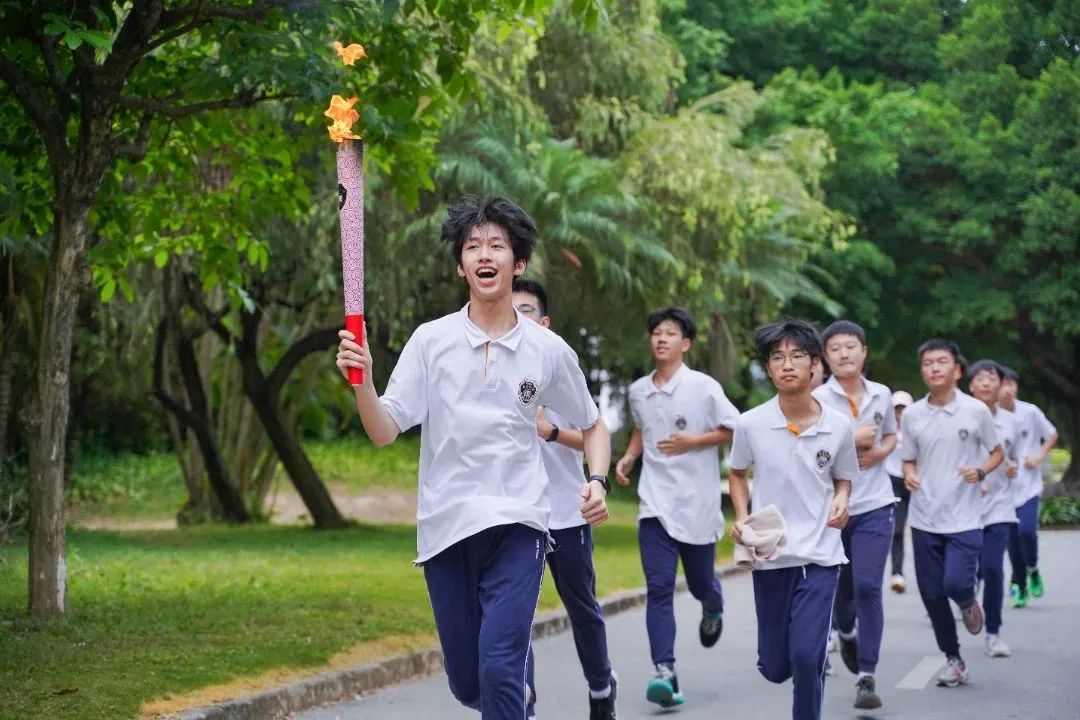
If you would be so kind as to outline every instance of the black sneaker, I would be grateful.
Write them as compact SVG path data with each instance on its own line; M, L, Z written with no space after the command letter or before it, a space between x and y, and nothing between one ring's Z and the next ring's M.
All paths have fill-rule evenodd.
M590 720L616 720L617 678L613 675L610 682L611 692L609 696L605 698L598 699L590 697L589 703L590 709Z
M703 647L709 648L714 646L722 634L723 626L722 612L715 613L704 613L699 628L699 638Z
M854 674L858 674L859 670L858 663L857 636L853 636L848 640L841 633L839 639L841 659L849 671Z
M882 702L875 689L875 679L871 676L864 676L859 678L856 684L857 692L854 707L858 709L876 709L882 707Z

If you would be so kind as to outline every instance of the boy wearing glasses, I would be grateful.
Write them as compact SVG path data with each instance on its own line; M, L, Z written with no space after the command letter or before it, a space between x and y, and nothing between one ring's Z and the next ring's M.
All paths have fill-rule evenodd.
M788 320L760 327L755 333L755 343L778 395L738 417L731 452L729 482L736 518L730 536L740 545L751 502L756 511L774 505L786 522L786 544L780 556L755 562L753 580L758 628L758 669L767 680L778 684L793 679L792 720L820 720L824 690L826 653L839 572L845 559L840 530L846 525L852 483L858 481L859 469L851 422L847 417L815 399L810 388L813 373L821 363L822 346L815 328L804 320ZM749 489L748 470L755 467L752 498Z
M831 371L829 379L813 393L817 400L848 417L852 424L862 477L852 490L849 521L841 534L845 553L851 561L841 568L835 611L842 659L851 672L857 674L855 708L876 709L883 705L876 691L874 676L879 657L884 625L882 590L885 567L893 536L895 498L889 476L882 462L896 446L896 421L892 406L892 394L889 388L863 377L868 351L864 328L848 320L839 320L823 332L825 359Z
M958 603L966 630L975 635L982 631L985 616L976 596L976 574L982 546L982 515L985 504L979 486L1002 462L1004 456L993 417L986 405L956 388L963 374L960 348L950 340L932 339L923 343L918 352L921 374L930 393L906 409L901 422L903 441L903 469L906 487L911 491L909 512L917 584L940 650L946 655L946 664L936 677L939 686L956 687L968 681L968 672L960 653L956 626L949 600Z
M590 720L616 720L616 683L609 660L605 622L596 596L592 529L581 513L582 491L587 483L583 470L584 439L581 430L553 410L540 406L536 413L536 433L540 439L543 461L548 476L551 513L548 527L556 549L547 555L547 563L569 618L577 652L589 689ZM545 290L537 281L515 277L512 288L514 307L520 315L544 327L550 327L548 298ZM530 692L528 713L531 717L535 700L534 658L530 650L528 677Z
M713 647L721 634L723 605L720 582L715 572L716 542L725 529L721 508L720 470L717 446L728 442L738 413L714 378L685 366L684 357L696 335L696 324L684 308L670 307L656 311L647 319L655 370L630 386L629 399L634 425L626 452L616 465L617 482L626 486L636 458L645 455L639 483L639 545L647 589L646 623L655 675L647 686L646 699L665 708L684 703L675 671L674 645L676 626L673 603L677 567L680 557L690 593L702 603L703 614L698 633L703 647Z

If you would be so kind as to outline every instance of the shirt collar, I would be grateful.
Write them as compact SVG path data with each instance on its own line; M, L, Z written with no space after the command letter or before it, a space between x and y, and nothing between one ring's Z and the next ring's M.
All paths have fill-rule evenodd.
M927 407L933 412L943 411L950 415L955 415L958 409L961 395L964 395L958 387L955 391L953 400L949 403L943 406L937 405L930 402L930 397L929 392L925 397Z
M648 377L649 381L647 384L647 397L659 392L669 395L673 395L683 377L689 373L689 369L684 362L663 387L657 387L653 380L657 371L652 371Z
M508 332L499 338L493 340L474 323L470 320L468 312L470 303L466 303L459 313L463 324L467 340L472 348L477 348L489 342L493 342L503 346L512 351L516 351L524 331L525 322L531 322L525 318L515 309L515 314L517 321L516 325Z
M769 402L770 408L770 428L783 430L794 435L789 427L789 421L783 413L780 407L779 399L779 395L775 395ZM826 406L818 402L821 412L819 419L814 425L798 433L797 437L806 437L818 434L826 434L831 432L830 428L825 425Z

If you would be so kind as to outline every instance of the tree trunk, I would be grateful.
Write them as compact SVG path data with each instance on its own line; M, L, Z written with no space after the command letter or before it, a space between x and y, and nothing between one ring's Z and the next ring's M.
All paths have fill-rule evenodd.
M710 316L709 349L710 372L714 378L722 384L729 382L734 376L737 370L737 359L734 340L725 316L720 312L712 312Z
M33 616L46 618L65 615L68 611L64 498L65 455L70 404L70 369L77 300L81 290L89 206L66 202L61 194L54 207L54 241L49 263L32 399L27 410L29 461L30 540L29 545L29 611Z
M242 338L235 344L237 357L242 367L245 390L262 423L281 462L318 528L332 528L343 527L348 524L336 507L331 496L303 449L292 427L284 422L278 403L279 378L284 374L276 371L270 380L262 374L257 355L257 336L262 314L257 311L253 313L244 313L242 319ZM331 335L325 332L307 336L287 352L281 363L296 363L300 357L322 347L328 347L336 337L336 332ZM279 369L292 367L279 365Z

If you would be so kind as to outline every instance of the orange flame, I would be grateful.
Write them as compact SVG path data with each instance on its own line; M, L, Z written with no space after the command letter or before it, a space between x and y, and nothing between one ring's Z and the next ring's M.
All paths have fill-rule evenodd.
M353 105L358 101L357 97L346 99L339 95L333 95L331 101L329 108L324 112L324 116L331 118L337 122L344 123L351 127L359 118L359 114L356 110L352 109Z
M327 128L329 136L332 141L340 143L349 139L361 139L361 137L352 133L350 125L340 121L335 121L331 126Z
M366 52L363 46L354 43L344 47L341 42L335 41L333 44L334 49L338 56L341 57L344 64L351 66L358 60L366 57Z

